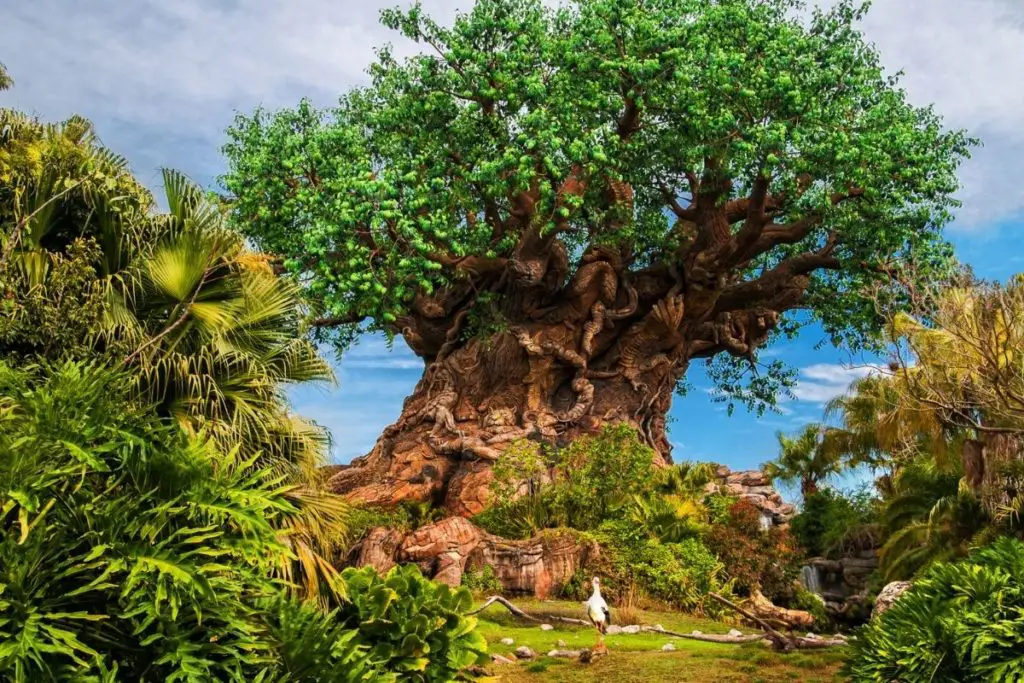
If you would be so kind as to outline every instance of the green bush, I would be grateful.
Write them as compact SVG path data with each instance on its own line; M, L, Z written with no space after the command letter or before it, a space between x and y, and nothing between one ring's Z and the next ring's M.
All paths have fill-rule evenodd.
M462 670L486 660L486 641L476 629L477 619L464 615L473 602L470 592L463 588L452 590L448 586L423 578L415 565L394 567L386 576L381 577L370 567L345 569L341 575L350 601L339 608L339 617L346 626L359 630L359 641L369 646L372 659L381 663L389 671L396 672L403 681L428 683L450 681Z
M609 555L610 594L621 598L632 588L638 588L647 596L666 605L689 611L710 611L713 605L708 598L709 591L729 591L722 581L723 567L699 538L690 538L678 543L664 543L647 535L645 530L625 519L603 523L596 536ZM589 577L583 577L582 592L587 592Z
M287 598L271 572L288 553L273 522L294 509L279 478L167 423L129 399L120 373L75 363L17 371L0 364L0 680L27 683L39 681L232 681L349 683L380 680L445 681L480 658L485 646L473 620L460 615L469 605L468 591L453 592L420 577L415 569L395 570L384 580L367 569L338 577L338 593L352 598L332 613Z
M861 630L854 642L847 673L856 681L886 683L893 681L904 683L949 682L967 683L1024 681L1024 567L1024 542L1003 537L987 548L976 551L960 562L935 564L888 610Z
M801 511L791 522L791 530L794 536L810 556L832 556L842 551L858 532L863 532L877 521L877 513L874 498L866 492L847 494L827 488L806 496Z
M462 573L461 585L475 593L500 593L503 589L503 585L490 565L486 565L478 571L468 569Z
M270 521L291 509L277 483L265 473L252 472L201 440L188 440L176 426L167 426L126 400L122 388L127 384L119 374L95 367L68 364L49 370L16 371L0 363L0 482L0 675L17 681L84 680L112 671L122 680L228 680L258 670L245 665L269 657L269 645L261 636L263 625L252 604L276 593L267 577L284 550Z
M359 631L341 626L337 611L326 612L318 608L314 603L282 598L266 604L264 611L267 624L267 636L274 650L275 662L265 670L265 682L342 683L391 683L399 680L393 673L381 671L373 662L364 645L359 644Z
M599 434L577 439L566 448L543 454L536 444L525 442L514 443L496 464L491 489L493 505L472 520L489 532L508 538L528 538L543 529L568 528L584 531L594 530L607 519L621 517L623 508L638 496L650 493L655 485L654 452L639 439L635 431L623 423L605 427ZM550 471L554 480L547 484L541 483ZM525 495L515 497L525 487Z

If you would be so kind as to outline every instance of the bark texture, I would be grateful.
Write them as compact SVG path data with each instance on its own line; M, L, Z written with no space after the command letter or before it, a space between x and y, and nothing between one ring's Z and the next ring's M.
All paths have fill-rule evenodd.
M775 223L788 200L783 194L770 195L767 179L759 180L747 198L726 201L731 183L711 165L702 178L690 177L691 206L668 202L677 219L668 246L645 266L638 262L642 250L624 241L614 247L601 243L601 235L615 235L633 212L633 187L619 181L607 182L597 209L602 217L589 227L594 241L576 260L560 236L574 227L559 219L553 229L542 230L534 213L540 193L537 187L510 197L508 217L487 216L496 236L520 235L511 257L458 256L439 252L429 257L457 275L452 284L428 296L421 293L394 329L424 362L424 373L397 422L386 429L372 451L332 477L329 487L355 501L386 504L409 500L431 501L453 514L470 515L486 506L491 464L517 438L564 443L609 423L624 422L635 428L664 462L671 458L664 423L673 392L692 360L725 353L750 359L778 323L780 313L800 304L815 269L839 268L834 234L819 249L785 258L752 280L739 276L760 254L804 240L822 217L816 214L791 224ZM556 189L559 208L584 195L594 202L594 181L573 173ZM860 196L858 190L833 197L833 204Z

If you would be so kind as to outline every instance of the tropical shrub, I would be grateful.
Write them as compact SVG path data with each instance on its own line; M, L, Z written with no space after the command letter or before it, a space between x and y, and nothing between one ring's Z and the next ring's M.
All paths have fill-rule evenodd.
M710 611L714 604L707 597L710 591L728 592L729 588L725 584L723 566L700 538L689 538L677 543L665 543L649 536L644 528L627 519L609 520L601 526L595 536L607 554L606 566L602 568L607 577L608 593L613 597L621 599L637 591L656 602L680 609L697 612ZM582 577L577 595L589 593L589 577Z
M874 682L928 683L935 681L966 683L998 682L1007 683L1024 681L1024 559L1024 543L1015 539L1003 538L957 562L935 564L887 611L863 628L853 643L848 672L853 681Z
M832 556L845 549L855 541L855 536L877 536L877 531L871 528L877 521L877 502L867 491L847 494L831 488L824 488L805 497L800 513L792 519L790 529L797 542L812 556Z
M338 576L337 595L352 597L331 613L286 596L272 572L290 555L275 521L295 510L279 475L218 449L213 441L190 436L136 401L123 372L73 362L15 370L0 361L0 592L0 679L28 683L45 680L288 681L348 682L386 680L447 681L482 655L485 645L472 620L460 614L469 606L468 593L426 581L411 567L380 578L369 569Z
M451 681L463 669L486 660L486 641L476 629L476 618L464 615L473 602L470 593L465 587L452 590L448 586L425 579L414 565L394 567L386 576L381 577L371 567L346 569L340 574L350 600L338 610L338 617L346 626L358 630L358 640L370 647L370 656L390 671L396 672L403 681L430 683Z
M474 518L474 522L493 533L512 538L527 538L546 528L570 528L583 531L595 530L607 519L621 517L625 508L639 496L651 493L655 484L654 453L628 425L616 424L605 428L596 435L577 439L565 448L544 453L535 443L523 442L513 444L496 465L491 490L493 506Z
M271 522L292 509L277 481L262 471L254 471L203 439L192 439L127 399L123 373L74 363L17 371L0 362L0 547L0 676L17 681L66 680L234 680L260 669L255 663L273 658L255 602L274 597L277 588L268 580L270 568L285 552Z
M462 574L461 584L472 592L477 593L500 593L504 586L490 565L485 565L479 570L466 569Z
M274 663L266 668L264 678L255 680L270 682L337 683L391 683L399 680L394 673L383 671L375 665L365 646L360 644L358 631L341 625L337 610L326 612L309 601L301 601L289 596L266 604L263 609L267 626L266 635L270 642L275 658Z
M790 532L776 527L762 529L760 512L750 501L740 500L729 508L728 518L723 522L712 525L704 536L705 542L710 550L714 552L725 568L726 576L733 580L738 591L745 594L759 588L769 598L789 596L798 572L798 564L804 553Z

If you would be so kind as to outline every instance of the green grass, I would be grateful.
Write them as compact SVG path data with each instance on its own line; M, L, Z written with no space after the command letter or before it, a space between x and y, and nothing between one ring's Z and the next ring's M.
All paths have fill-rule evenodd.
M610 653L589 666L570 660L544 656L562 639L568 649L581 649L595 645L597 633L591 628L553 623L554 630L546 631L517 619L496 604L480 615L480 629L490 645L490 652L511 657L514 649L525 644L541 656L531 662L512 665L491 664L487 669L498 681L513 683L541 682L614 681L628 683L712 683L777 683L797 681L804 683L831 683L843 680L837 673L844 656L842 650L797 653L786 655L774 652L765 644L728 645L680 639L650 633L611 635L605 638ZM686 633L696 629L708 633L725 633L736 625L669 612L640 611L640 622ZM515 600L516 604L530 614L583 617L582 605L570 602ZM676 652L662 652L661 648L670 641L676 648ZM498 642L507 636L516 642L509 647Z

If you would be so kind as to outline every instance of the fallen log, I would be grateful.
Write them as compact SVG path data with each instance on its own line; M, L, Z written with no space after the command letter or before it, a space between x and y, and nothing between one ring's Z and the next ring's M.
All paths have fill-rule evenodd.
M837 646L843 646L847 644L846 639L832 638L809 638L798 636L788 636L775 629L767 621L744 609L714 592L708 593L712 598L748 619L760 625L766 631L766 637L778 651L788 652L797 649L820 649Z
M816 618L807 611L801 610L788 609L776 605L759 591L755 589L751 594L750 602L751 610L761 618L782 624L790 630L798 627L807 628L813 626Z
M511 613L516 616L526 620L538 623L544 623L550 621L556 621L578 625L589 626L594 626L591 622L586 620L554 615L546 616L543 618L531 615L518 608L505 598L501 596L491 596L480 607L465 613L468 615L474 615L483 611L494 604L499 604L503 606Z
M767 639L767 634L754 634L742 636L736 636L708 634L688 634L650 626L640 626L641 632L655 633L678 638L707 642L730 644L742 644ZM491 596L479 607L468 612L467 615L475 615L495 604L499 604L504 607L515 616L536 623L544 623L548 621L558 621L577 625L592 626L590 622L586 620L554 615L546 615L542 617L531 615L516 606L502 596Z

